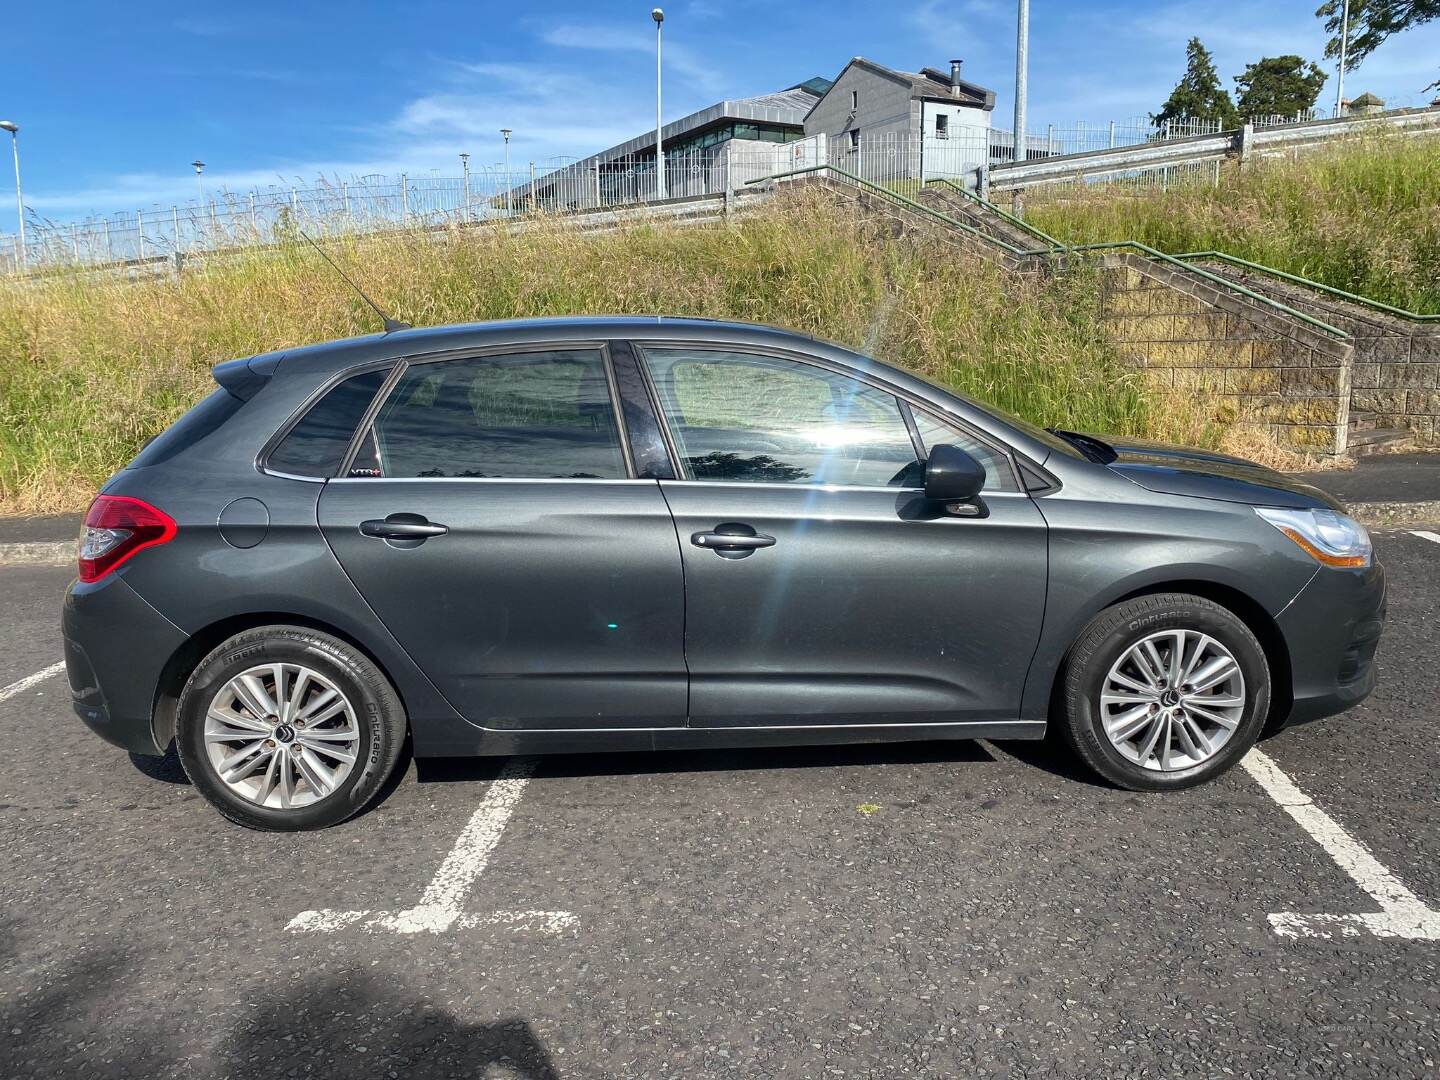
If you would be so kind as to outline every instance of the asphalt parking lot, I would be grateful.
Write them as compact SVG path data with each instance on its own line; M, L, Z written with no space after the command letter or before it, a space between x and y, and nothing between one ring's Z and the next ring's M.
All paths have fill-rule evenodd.
M68 569L0 566L0 723L7 752L1 775L0 1076L492 1077L1440 1076L1440 830L1436 830L1440 656L1440 540L1393 529L1375 537L1392 586L1379 691L1352 714L1281 733L1219 783L1175 796L1140 796L1100 786L1045 744L961 744L413 763L386 801L347 825L321 833L270 836L237 829L209 810L172 767L150 775L84 730L69 708L63 673L23 682L59 660L58 605Z

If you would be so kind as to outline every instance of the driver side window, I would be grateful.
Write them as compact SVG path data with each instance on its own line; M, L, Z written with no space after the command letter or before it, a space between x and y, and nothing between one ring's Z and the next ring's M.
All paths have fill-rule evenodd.
M687 478L694 480L863 486L919 486L924 480L899 403L892 395L826 369L777 357L704 349L654 348L644 353Z

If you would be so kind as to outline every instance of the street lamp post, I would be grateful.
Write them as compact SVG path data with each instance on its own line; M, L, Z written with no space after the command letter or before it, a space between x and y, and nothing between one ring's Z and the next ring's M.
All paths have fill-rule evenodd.
M10 132L12 136L12 149L15 173L19 248L18 255L18 264L22 269L26 267L28 262L26 249L24 212L18 151L18 124L4 119L0 124L0 128Z
M197 186L199 193L200 209L203 214L206 198L202 175L205 163L197 158L191 164L194 169L197 180ZM178 249L179 238L177 234L176 243Z
M1026 116L1028 77L1029 0L1019 0L1017 19L1017 38L1015 107L1014 114L1014 160L1018 162L1027 160Z
M655 135L656 157L656 196L659 201L667 198L665 161L662 140L662 26L664 19L663 9L656 7L650 14L656 25L657 34L656 69L656 130Z
M463 216L467 221L470 216L470 181L469 154L462 151L459 155L462 162L462 173L463 197L462 210Z
M1344 100L1343 93L1348 35L1349 0L1342 0L1342 20L1337 78L1337 93L1335 114L1338 119L1343 113Z
M509 145L512 129L504 128L500 132L504 140L504 152L505 156L504 167L505 178L503 182L506 186L505 201L507 215L513 214L512 187L510 175L510 164Z

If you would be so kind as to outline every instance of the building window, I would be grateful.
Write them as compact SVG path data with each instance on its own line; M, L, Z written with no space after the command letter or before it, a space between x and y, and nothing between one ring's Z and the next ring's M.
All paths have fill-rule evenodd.
M948 115L940 114L935 117L935 135L936 139L948 139Z
M849 146L852 151L858 151L860 146L860 131L857 129L852 129L848 132L849 140Z
M852 90L850 93L850 108L852 112L856 111L858 108L858 90Z

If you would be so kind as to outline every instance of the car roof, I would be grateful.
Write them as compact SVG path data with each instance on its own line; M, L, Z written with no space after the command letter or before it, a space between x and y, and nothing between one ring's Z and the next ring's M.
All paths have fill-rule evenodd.
M811 346L822 344L816 338L772 326L698 318L650 315L529 318L434 326L361 336L273 352L250 359L252 368L262 364L274 370L282 365L288 372L300 368L308 372L339 370L358 364L386 358L535 341L588 340L611 338L654 338L659 332L668 337L713 341L784 341Z
M339 340L261 355L239 362L263 378L301 376L303 382L322 381L352 367L390 359L501 346L615 339L779 347L809 354L874 377L948 411L958 411L972 422L1042 463L1051 449L954 390L843 346L797 332L761 324L698 318L648 315L529 318L417 328Z

